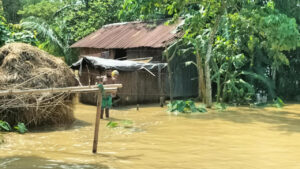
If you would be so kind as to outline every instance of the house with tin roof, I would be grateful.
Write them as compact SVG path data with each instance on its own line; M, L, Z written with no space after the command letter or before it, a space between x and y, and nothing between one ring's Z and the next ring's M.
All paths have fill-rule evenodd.
M106 61L102 59L129 60L144 63L164 63L166 62L163 56L163 52L167 47L175 42L182 35L178 30L179 22L171 25L167 25L163 22L159 23L131 22L127 22L125 23L118 23L106 25L93 33L73 44L70 48L78 48L80 53L80 58L89 57L89 59L85 59L85 66L81 66L81 74L80 79L81 83L87 85L95 83L97 74L98 75L104 74L106 70L94 66L92 63L88 64L91 56L101 58L101 62ZM168 98L170 95L170 91L167 68L163 69L125 71L121 70L120 75L120 81L123 85L123 87L118 94L121 95L122 100L121 102L125 104L159 102L161 96ZM172 60L172 62L167 66L171 67L173 85L171 93L174 97L183 98L197 96L197 80L193 79L197 76L197 70L193 67L186 67L184 63L195 59L193 55L189 58L184 58L179 56ZM81 101L85 103L96 103L93 98L89 96L85 96ZM92 101L87 101L89 99Z

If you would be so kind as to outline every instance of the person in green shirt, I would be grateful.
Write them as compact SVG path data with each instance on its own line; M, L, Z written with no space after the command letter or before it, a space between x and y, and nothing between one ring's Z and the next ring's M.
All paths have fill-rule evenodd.
M113 97L116 97L116 94L106 94L104 89L103 86L105 84L115 84L119 75L119 72L116 70L112 71L107 71L106 76L103 77L99 77L98 75L97 79L101 81L99 85L98 86L102 91L102 99L101 114L100 118L103 119L104 113L105 112L106 119L107 118L109 118L109 110L112 106L112 101Z

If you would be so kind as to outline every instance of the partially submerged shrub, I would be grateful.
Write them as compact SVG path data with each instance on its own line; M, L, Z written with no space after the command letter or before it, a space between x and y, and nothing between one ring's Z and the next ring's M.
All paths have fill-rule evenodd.
M214 106L214 108L218 110L219 111L225 111L227 109L227 105L223 103L216 103Z
M202 113L207 112L206 108L203 106L196 106L194 101L190 100L175 100L177 101L170 102L168 105L168 111L172 112L187 113Z
M0 120L0 131L3 131L8 132L13 131L13 129L21 134L23 134L27 132L28 131L24 123L17 122L19 123L12 129L11 125L8 122Z
M5 121L0 120L0 131L11 131L11 127L10 124Z

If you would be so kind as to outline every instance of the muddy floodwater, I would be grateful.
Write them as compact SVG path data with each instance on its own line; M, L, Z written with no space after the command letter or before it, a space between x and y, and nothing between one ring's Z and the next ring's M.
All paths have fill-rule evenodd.
M222 112L212 111L205 114L187 115L174 116L167 113L165 108L155 107L157 105L141 106L138 112L135 107L125 107L111 110L111 120L118 122L129 120L133 122L132 126L112 128L105 127L109 120L101 120L98 150L98 154L92 154L92 147L96 107L77 104L75 110L76 122L68 128L58 128L35 131L22 135L14 133L4 134L5 143L0 145L0 169L38 169L42 168L67 169L165 169L300 169L300 104L291 104L281 109L273 108L258 108L234 107Z

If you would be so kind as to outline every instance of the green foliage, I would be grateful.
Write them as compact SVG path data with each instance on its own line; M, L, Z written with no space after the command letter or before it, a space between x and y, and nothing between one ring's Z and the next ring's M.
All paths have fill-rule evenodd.
M276 7L280 8L278 4L284 3L288 6L288 2L278 0L272 1L264 1L260 0L254 1L241 0L243 1L231 0L224 1L218 0L187 0L183 1L179 0L166 0L162 1L156 0L126 0L124 4L124 14L127 10L138 11L134 12L143 18L150 19L158 13L163 14L167 14L177 20L179 16L185 19L185 24L183 25L184 39L187 45L183 45L179 47L179 51L186 51L193 49L195 55L199 54L203 60L202 63L207 60L206 56L211 32L218 20L218 16L221 15L221 20L218 28L216 37L213 41L213 54L209 64L212 64L212 79L217 85L217 101L223 101L241 103L249 103L257 90L267 90L271 98L276 96L275 89L276 75L281 68L290 64L290 61L286 54L287 51L295 50L300 44L300 36L297 23L295 19L288 16L295 16L295 10L292 15L286 10L286 15L278 11ZM186 61L185 66L194 65L198 67L204 65L198 65L192 61ZM298 9L298 4L294 1L290 4L294 4L293 9Z
M295 18L297 21L299 25L300 23L300 4L299 0L274 0L275 6L275 8L280 10L280 12L281 12L287 15L287 16Z
M119 124L117 122L109 121L109 123L107 123L106 127L113 128L115 128L119 126Z
M198 108L195 104L194 101L190 100L175 100L177 101L170 102L168 105L168 111L172 112L187 113L202 113L207 112L206 108L202 106L198 106Z
M172 14L168 12L169 5L173 4L170 0L166 0L162 1L158 0L138 0L140 1L134 0L125 0L123 5L123 9L119 11L119 16L122 21L127 21L144 20L148 20L146 21L153 20L158 20L172 17Z
M133 124L133 121L127 120L123 120L122 122L121 120L121 125L125 128L132 128Z
M48 19L53 17L54 15L60 8L63 4L61 1L57 0L53 1L43 0L37 3L27 3L27 4L23 6L23 9L18 11L18 14L25 18L32 16L41 18L45 20L49 20Z
M63 50L67 50L64 45L61 41L57 35L53 30L49 24L47 24L47 22L40 18L33 17L29 17L22 21L21 25L26 29L34 30L34 31L38 32L39 38L41 38L47 41L49 41L53 44L57 46Z
M21 134L23 134L27 132L28 131L24 123L20 123L20 122L16 125L18 126L14 126L14 129Z
M225 111L227 109L227 105L223 103L216 103L215 105L214 103L214 108L218 110L219 111Z
M0 46L1 46L10 39L10 33L11 33L8 28L8 24L7 26L6 21L4 17L0 16Z
M285 105L282 99L278 97L276 98L275 98L273 102L274 102L273 106L274 104L274 107L281 108L285 106Z
M106 127L113 128L119 127L128 128L132 128L133 126L133 122L129 120L123 120L119 122L109 121L109 123L107 123Z
M5 17L8 22L9 23L13 23L15 24L19 22L21 18L17 13L20 8L21 10L21 0L2 0L2 2L3 12Z
M17 122L19 123L15 126L14 127L15 130L21 134L23 134L27 132L28 131L24 123ZM0 120L0 131L4 131L8 132L13 130L12 129L9 123Z
M43 0L38 3L25 5L25 7L19 13L26 17L20 24L28 30L35 31L38 33L37 37L40 42L38 47L56 56L64 56L66 62L70 64L77 61L77 55L75 50L69 49L70 45L98 29L105 24L116 22L118 21L118 12L121 8L122 0L97 0L89 1L87 6L87 1L72 1L74 0L62 1L58 0L50 1ZM48 12L41 12L46 11Z
M0 131L11 131L12 130L10 125L8 125L10 124L4 121L0 120Z
M5 43L16 42L21 42L28 43L34 45L37 43L36 35L33 32L25 30L19 25L15 24L7 24L7 23L4 17L0 16L0 46L4 45Z
M284 100L288 100L295 101L295 100L300 101L300 85L299 81L300 77L300 48L299 48L295 51L293 51L285 54L288 56L290 62L289 66L284 66L278 69L278 77L276 80L276 82L278 90L277 92L280 97L286 99Z
M3 9L2 0L0 0L0 16L3 16Z
M14 126L14 129L18 131L19 133L23 134L27 132L28 131L24 123L20 123L20 122L16 125L18 126Z
M22 0L21 3L23 8L25 7L23 6L33 5L31 4L36 4L42 1L43 0Z
M88 10L84 4L80 5L73 5L73 8L66 9L65 12L61 13L58 18L59 19L63 19L66 25L67 25L67 29L66 29L73 37L73 41L77 41L81 39L87 35L95 31L105 24L117 22L118 20L118 12L121 8L122 2L124 1L120 0L93 0L95 1L90 1Z

